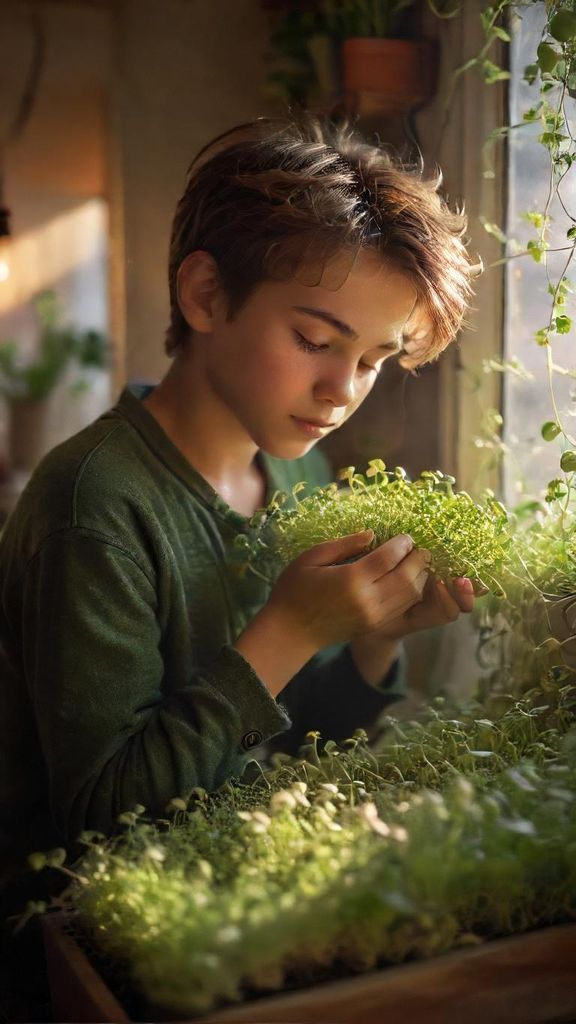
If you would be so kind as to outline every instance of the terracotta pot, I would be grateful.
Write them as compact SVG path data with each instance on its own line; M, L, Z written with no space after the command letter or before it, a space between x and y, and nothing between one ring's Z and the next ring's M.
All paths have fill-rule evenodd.
M47 428L49 408L48 399L26 399L18 401L12 400L9 405L8 442L8 456L11 471L31 473L47 450Z
M354 97L363 93L371 94L374 104L382 113L397 114L405 113L430 101L435 92L437 72L437 50L433 41L425 39L417 40L404 40L373 38L351 38L344 41L342 53L343 61L344 85L347 98L354 107Z

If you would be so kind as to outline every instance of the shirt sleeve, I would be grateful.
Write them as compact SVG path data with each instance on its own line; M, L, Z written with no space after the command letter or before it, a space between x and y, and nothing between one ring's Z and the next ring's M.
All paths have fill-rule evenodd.
M290 681L277 697L279 704L284 707L292 722L292 728L266 744L266 755L279 751L295 755L305 740L306 732L314 730L321 734L319 750L328 739L340 742L352 736L356 728L364 728L369 735L374 729L381 713L391 704L406 696L406 664L404 648L377 687L367 683L357 669L348 643L329 646L313 657Z
M165 679L155 583L130 554L93 531L71 529L52 534L29 564L23 586L22 639L25 675L46 766L52 817L65 842L72 842L86 827L109 833L116 825L117 815L140 802L152 816L164 815L167 802L198 785L212 791L233 775L241 775L254 746L290 726L290 720L245 659L233 648L225 645L212 663L184 680Z

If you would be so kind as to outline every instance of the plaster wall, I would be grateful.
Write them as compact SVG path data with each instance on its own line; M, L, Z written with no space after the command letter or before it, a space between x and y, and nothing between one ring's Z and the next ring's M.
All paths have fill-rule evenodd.
M261 90L265 74L264 54L267 44L267 23L259 0L188 0L164 0L129 0L119 5L116 15L114 154L111 197L113 206L112 251L123 247L125 266L125 350L123 362L127 379L157 380L169 364L163 352L163 340L168 320L167 265L170 223L184 185L186 170L196 152L212 138L235 124L272 111Z

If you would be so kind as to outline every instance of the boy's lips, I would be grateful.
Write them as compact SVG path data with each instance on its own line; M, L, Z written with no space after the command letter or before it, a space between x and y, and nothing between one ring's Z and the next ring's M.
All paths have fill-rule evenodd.
M316 419L307 419L291 416L300 431L310 437L319 438L328 430L336 426L336 424L331 422L323 421Z
M320 420L315 418L303 417L298 417L294 416L293 418L303 423L307 423L318 427L325 428L333 427L337 425L337 422L332 422Z

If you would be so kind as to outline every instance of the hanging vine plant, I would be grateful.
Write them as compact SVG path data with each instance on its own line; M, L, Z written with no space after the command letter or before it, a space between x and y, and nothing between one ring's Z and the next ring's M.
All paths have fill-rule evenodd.
M517 132L531 131L546 154L548 185L542 207L525 210L520 219L529 225L534 235L524 244L506 234L502 226L480 218L485 230L500 242L503 255L485 270L513 260L527 259L540 265L549 300L548 310L534 326L533 341L543 352L551 412L539 428L543 442L559 444L558 470L539 496L522 501L517 508L515 550L524 563L526 584L509 586L505 602L487 598L480 610L481 635L498 650L494 678L500 687L521 689L530 685L545 665L563 673L575 671L574 628L570 623L571 595L576 594L575 549L576 436L558 399L558 381L576 377L575 365L561 365L560 344L573 331L572 296L574 289L572 270L576 248L576 209L570 199L574 192L576 151L576 106L576 4L571 0L504 0L483 6L479 13L485 38L482 48L454 71L444 113L444 128L449 120L452 102L461 76L476 68L489 86L510 78L510 71L494 55L513 39L514 19L537 7L542 11L542 25L532 58L524 69L523 79L535 95L516 123L496 127L484 143L484 177L495 177L495 172L487 163L492 147ZM516 358L484 361L484 370L531 377ZM498 436L503 417L499 416L487 447L510 457L510 452ZM459 16L464 9L461 3L444 13L430 0L429 6L439 16ZM555 610L562 606L560 631Z

